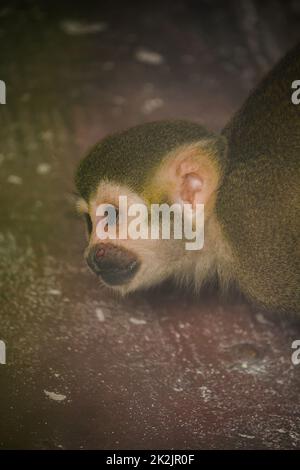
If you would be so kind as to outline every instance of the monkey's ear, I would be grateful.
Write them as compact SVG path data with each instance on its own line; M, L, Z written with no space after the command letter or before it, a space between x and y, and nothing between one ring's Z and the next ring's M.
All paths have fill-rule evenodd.
M196 204L213 204L216 191L220 184L226 157L226 140L222 137L209 137L198 142L177 148L176 151L168 155L154 177L154 194L160 192L160 199L166 199L171 202L184 203L190 203L194 208Z

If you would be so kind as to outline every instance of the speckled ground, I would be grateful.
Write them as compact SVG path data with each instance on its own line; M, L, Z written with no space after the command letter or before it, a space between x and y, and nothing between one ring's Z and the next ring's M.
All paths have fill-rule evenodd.
M0 78L7 84L7 105L0 105L0 338L6 342L7 364L0 366L0 448L102 448L106 449L151 448L300 448L300 367L291 363L291 341L300 338L300 325L293 319L278 319L252 308L236 295L222 301L214 291L204 292L199 299L168 286L123 300L113 299L100 289L95 278L86 268L82 254L85 245L83 223L75 216L73 195L73 171L83 151L107 133L141 122L168 117L193 119L219 131L262 75L299 39L300 7L296 1L237 2L205 1L146 3L92 3L88 6L64 6L63 2L52 2L51 7L31 1L0 3Z

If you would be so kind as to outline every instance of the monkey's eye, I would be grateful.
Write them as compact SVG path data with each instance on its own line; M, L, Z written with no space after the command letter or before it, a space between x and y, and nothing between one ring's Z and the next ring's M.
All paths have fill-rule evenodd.
M105 213L105 214L107 225L112 226L116 224L118 220L119 216L119 210L115 207L114 206L114 210L107 210Z
M92 221L90 215L87 213L85 213L84 216L87 228L87 229L89 236L92 232Z

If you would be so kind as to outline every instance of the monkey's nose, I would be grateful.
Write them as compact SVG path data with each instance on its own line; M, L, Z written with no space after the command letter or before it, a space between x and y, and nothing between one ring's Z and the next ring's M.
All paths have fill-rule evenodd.
M105 249L102 247L98 247L95 252L95 257L96 261L100 261L102 257L103 257L105 253Z
M125 248L106 243L101 243L90 249L87 258L87 263L94 272L104 280L104 282L110 285L120 285L130 281L139 269L140 263L135 254Z

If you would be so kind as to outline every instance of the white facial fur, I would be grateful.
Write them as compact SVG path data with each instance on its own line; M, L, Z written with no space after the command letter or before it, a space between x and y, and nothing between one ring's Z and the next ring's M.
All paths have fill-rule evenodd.
M215 246L215 238L210 232L217 233L214 220L208 220L206 224L205 238L206 242L204 247L200 252L186 251L184 240L158 240L146 239L133 240L131 239L101 240L101 243L113 243L117 246L121 246L135 253L141 262L141 267L131 281L127 284L113 287L113 290L117 291L123 295L141 288L146 288L160 283L168 278L173 277L180 283L194 285L197 289L204 279L214 274L217 270L217 263L218 251ZM97 190L91 198L88 204L84 201L80 203L78 207L81 212L85 213L89 212L93 225L93 229L89 239L89 243L86 252L88 252L93 245L100 243L96 233L96 208L101 204L111 204L117 207L120 195L127 196L128 201L128 205L134 203L146 204L146 201L127 187L111 182L102 181L99 185Z

